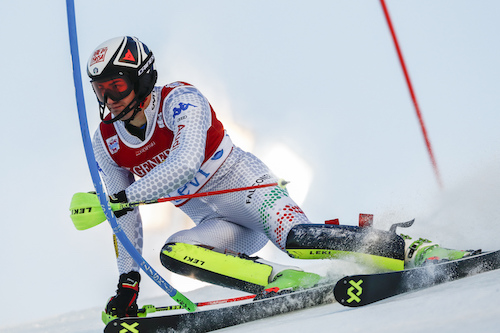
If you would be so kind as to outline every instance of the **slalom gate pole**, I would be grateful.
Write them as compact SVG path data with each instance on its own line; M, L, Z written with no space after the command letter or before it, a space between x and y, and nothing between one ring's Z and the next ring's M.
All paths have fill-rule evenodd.
M443 189L443 185L440 173L433 152L426 128L423 119L413 88L408 71L407 70L403 56L400 48L392 22L390 17L389 12L384 0L380 0L381 5L393 40L397 53L407 84L417 115L424 138L425 142L431 161L433 168L439 187Z
M191 312L196 311L196 305L191 301L175 289L156 272L143 258L135 248L117 222L115 217L111 210L109 202L104 192L93 151L89 132L85 106L80 66L75 15L74 0L66 0L69 37L73 71L76 99L82 137L88 165L94 186L96 190L102 208L111 226L114 233L128 252L139 265L143 271L180 305L187 310Z

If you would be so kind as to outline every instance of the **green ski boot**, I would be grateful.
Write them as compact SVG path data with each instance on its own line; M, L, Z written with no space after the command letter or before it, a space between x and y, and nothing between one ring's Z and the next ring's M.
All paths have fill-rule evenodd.
M313 287L319 283L321 276L317 274L291 269L287 269L280 272L273 278L272 282L268 284L265 289L268 294L270 292L274 294L288 293L296 290L303 289L307 289Z
M480 254L482 250L458 250L443 248L427 239L421 238L412 242L411 236L401 235L405 240L405 269L423 266L429 264L435 264L447 261L457 260L469 256Z

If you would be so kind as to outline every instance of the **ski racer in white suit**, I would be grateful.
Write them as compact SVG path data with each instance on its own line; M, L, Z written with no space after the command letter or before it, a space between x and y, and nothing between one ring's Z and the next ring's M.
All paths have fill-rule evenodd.
M146 45L134 37L124 36L111 39L98 46L89 58L87 69L95 93L98 99L102 121L93 138L93 148L102 178L112 202L134 202L193 193L228 189L277 182L277 178L265 164L252 154L235 146L207 100L199 90L186 82L174 82L165 86L155 86L157 77L153 54ZM258 251L269 241L282 250L297 258L309 258L305 253L311 249L321 249L325 258L332 257L335 250L343 250L333 229L312 224L300 208L281 187L277 186L173 202L194 221L195 227L175 233L167 239L160 256L163 265L171 271L212 283L253 293L258 293L272 287L283 289L307 288L317 284L321 277L316 274L305 272L296 267L288 267L249 256ZM118 317L137 315L137 299L140 280L139 267L115 237L118 268L120 275L117 293L107 302L106 313ZM138 208L115 212L119 224L140 253L143 247L142 224ZM411 243L395 235L389 240L396 245L384 256L403 261ZM326 231L329 242L320 244L303 238L310 230ZM421 242L427 248L437 247L430 242ZM110 114L104 116L106 107Z

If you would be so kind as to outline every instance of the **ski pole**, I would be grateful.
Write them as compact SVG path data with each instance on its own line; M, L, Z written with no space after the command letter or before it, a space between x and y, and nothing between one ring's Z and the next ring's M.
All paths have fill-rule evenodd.
M145 305L138 310L138 317L146 317L150 313L158 312L162 311L179 310L183 308L179 305L174 305L157 307L153 305ZM237 302L241 301L254 299L257 295L253 294L254 295L248 295L239 297L223 299L196 303L194 304L198 307L213 305L224 304L232 302ZM278 292L280 288L276 287L275 287L264 290L267 292Z
M289 183L283 179L279 179L279 181L277 182L266 184L262 184L244 187L214 191L204 192L190 194L171 197L167 197L156 199L144 201L129 203L121 203L118 210L126 208L138 206L144 204L149 204L165 202L181 200L189 199L199 197L210 196L234 192L250 190L255 189L267 187L280 186L281 188L285 188L285 185Z
M197 309L195 304L181 293L174 288L164 279L148 264L130 241L112 213L110 207L107 197L104 192L100 177L97 169L97 165L93 151L89 131L86 113L81 75L77 36L74 0L67 0L66 4L69 36L76 100L82 138L88 165L92 180L97 193L99 201L104 212L114 233L129 254L145 273L179 304L189 312L193 312Z
M104 212L97 196L95 193L90 193L78 192L73 195L70 205L71 218L77 230L84 230L95 226L106 220L106 216ZM236 188L214 191L196 193L171 197L167 197L143 201L127 203L110 203L111 210L116 211L141 205L189 199L197 197L201 197L217 195L234 192L250 190L268 187L278 186L284 189L288 182L283 179L279 179L278 182L266 184L261 184L245 187Z

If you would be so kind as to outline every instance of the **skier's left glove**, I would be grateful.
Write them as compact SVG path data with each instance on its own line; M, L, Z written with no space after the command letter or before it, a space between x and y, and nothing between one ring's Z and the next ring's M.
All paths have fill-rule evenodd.
M105 311L108 315L115 316L119 318L126 317L136 317L138 309L137 303L137 299L139 291L139 285L141 278L139 272L133 271L125 274L121 274L119 279L118 288L115 296L111 297L106 307Z
M113 203L128 203L128 199L127 199L125 190L123 190L111 196L110 197L110 202ZM113 212L117 218L122 216L126 214L130 211L133 211L133 208L130 207L119 210Z

